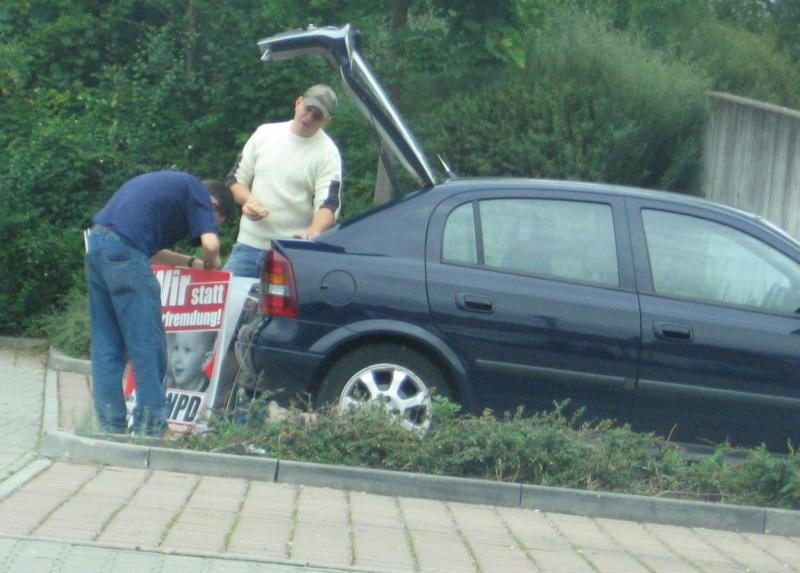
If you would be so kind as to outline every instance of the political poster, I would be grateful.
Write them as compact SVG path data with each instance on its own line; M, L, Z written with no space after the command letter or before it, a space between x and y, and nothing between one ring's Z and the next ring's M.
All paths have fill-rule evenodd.
M176 433L195 433L204 429L215 401L221 361L216 358L225 352L224 322L231 274L226 272L198 270L153 265L153 270L161 290L162 319L166 333L167 349L167 366L165 378L169 429ZM135 405L135 371L131 368L126 379L125 393L129 415Z

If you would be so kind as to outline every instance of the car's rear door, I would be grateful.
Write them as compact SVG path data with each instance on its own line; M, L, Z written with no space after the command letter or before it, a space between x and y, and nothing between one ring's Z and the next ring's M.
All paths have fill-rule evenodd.
M737 442L756 442L772 435L771 444L778 448L785 437L800 437L800 293L800 265L791 244L755 220L693 205L677 205L650 198L628 201L642 312L642 357L638 387L641 410L655 422L659 417L666 426L679 411L687 428L677 427L676 438L720 441L728 437Z
M640 320L622 198L557 189L512 189L463 192L439 204L430 221L426 254L427 289L433 321L451 345L459 351L471 370L475 398L499 410L513 410L517 405L550 406L553 400L573 399L576 405L625 405L635 384L640 338Z

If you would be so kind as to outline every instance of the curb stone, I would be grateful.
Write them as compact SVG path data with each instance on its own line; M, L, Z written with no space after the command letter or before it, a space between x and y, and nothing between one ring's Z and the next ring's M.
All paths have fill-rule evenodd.
M0 347L4 348L21 349L35 349L47 347L48 343L47 339L32 338L19 338L0 336Z
M135 445L77 436L68 432L46 431L42 438L41 455L50 458L223 477L331 488L385 495L410 497L520 508L594 517L673 525L800 537L800 511L732 505L543 486L515 484L476 479L301 462L258 457L208 453L151 446ZM90 371L89 361L68 358L64 360L51 350L48 366L58 365L66 371L73 365L82 373Z
M531 485L522 485L521 507L549 512L557 512L597 517L689 527L701 526L705 528L765 533L766 510L765 508L642 496L637 495L576 490L569 490ZM800 527L800 513L797 520Z
M520 507L521 485L517 484L487 480L366 468L343 466L284 460L278 460L276 481L280 483L295 484L365 492L382 495L409 497L508 507Z
M42 459L38 459L33 461L20 470L4 480L0 482L0 500L8 496L17 489L26 483L31 479L49 467L51 463L49 460Z
M126 467L141 468L148 467L149 448L135 445L77 436L71 433L58 431L54 432L45 431L42 440L40 451L42 456L74 462L89 462Z
M91 362L87 360L73 358L51 347L48 354L47 367L53 370L63 370L80 374L91 375Z
M279 461L276 459L227 454L218 454L198 451L151 447L148 456L148 468L158 470L197 474L218 477L232 477L260 481L275 482L278 470Z

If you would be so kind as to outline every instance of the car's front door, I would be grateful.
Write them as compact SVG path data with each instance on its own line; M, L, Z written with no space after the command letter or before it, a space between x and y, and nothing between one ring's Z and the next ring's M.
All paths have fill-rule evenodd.
M652 420L660 419L668 425L675 411L682 413L685 427L677 426L675 435L678 439L721 441L728 437L738 443L757 443L767 437L773 447L785 446L785 437L800 437L800 314L800 266L788 246L757 221L689 207L681 208L656 201L629 200L633 241L641 293L642 323L642 357L638 387L642 412Z
M513 410L517 405L550 406L553 400L573 399L574 405L624 404L634 386L640 337L639 306L633 283L623 201L603 194L591 199L565 190L513 192L472 192L453 197L438 207L430 224L427 257L427 282L430 307L435 325L471 367L475 398L500 410Z

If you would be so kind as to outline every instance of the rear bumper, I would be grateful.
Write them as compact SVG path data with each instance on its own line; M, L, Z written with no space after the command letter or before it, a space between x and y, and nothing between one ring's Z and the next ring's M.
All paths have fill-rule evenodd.
M239 381L243 386L274 394L278 401L285 404L297 400L307 402L311 393L314 380L314 375L323 359L322 355L298 348L294 343L300 326L296 321L290 321L271 317L257 316L253 321L241 327L235 345L236 357L243 374Z

